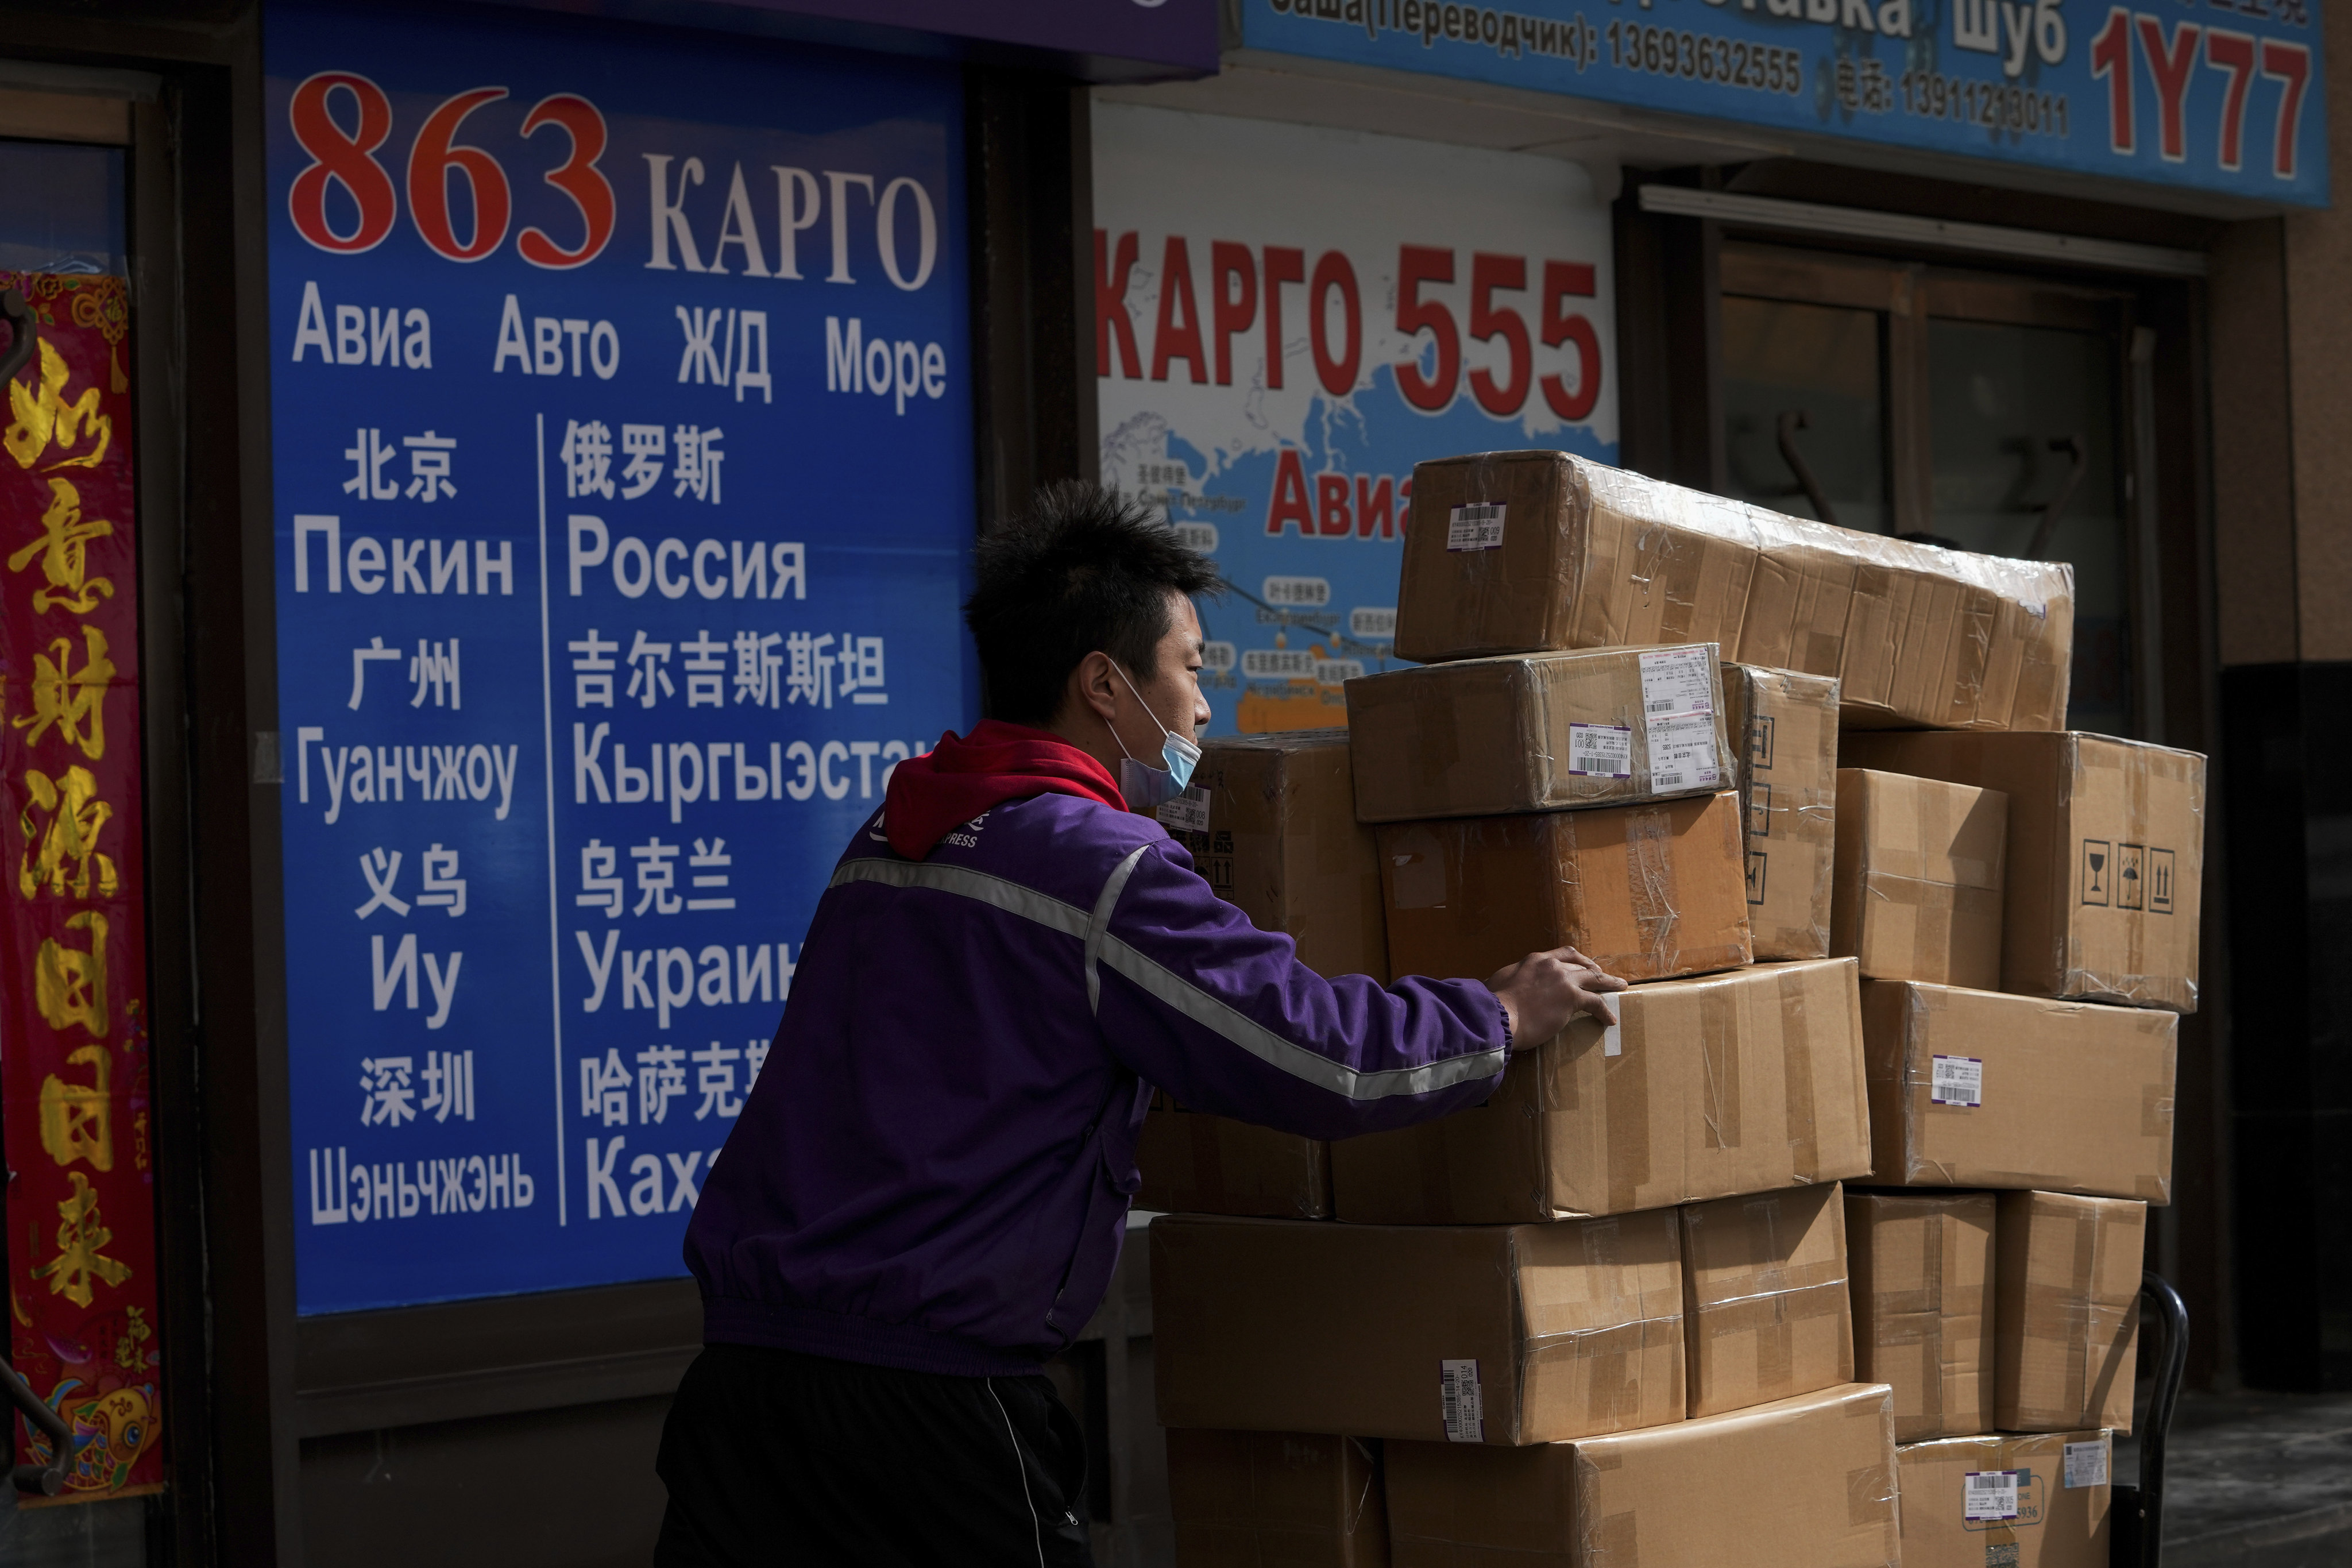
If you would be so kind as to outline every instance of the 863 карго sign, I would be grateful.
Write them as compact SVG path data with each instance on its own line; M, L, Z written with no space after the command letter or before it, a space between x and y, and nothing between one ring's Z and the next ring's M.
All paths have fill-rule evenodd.
M958 623L971 532L959 88L951 69L815 50L653 41L616 28L279 6L268 13L271 344L288 1021L299 1310L309 1313L676 1274L684 1223L754 1079L803 953L798 942L839 847L878 802L887 772L973 708L973 674Z

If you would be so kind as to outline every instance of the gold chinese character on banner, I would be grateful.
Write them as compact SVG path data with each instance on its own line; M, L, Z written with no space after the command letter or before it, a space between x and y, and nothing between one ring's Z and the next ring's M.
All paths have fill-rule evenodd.
M110 805L97 797L95 777L80 765L71 765L56 780L36 769L27 769L25 777L28 803L20 815L20 828L26 845L20 860L19 889L23 897L32 899L44 886L54 896L90 897L94 867L98 896L110 899L118 890L119 879L113 860L97 850L98 836L113 813ZM48 813L46 824L37 820L36 811Z
M100 1038L108 1032L107 973L106 947L110 922L103 913L93 910L74 914L66 922L68 930L89 930L92 946L87 952L63 947L54 937L43 940L36 955L35 990L37 1005L43 1018L59 1030L79 1024Z
M145 1356L141 1347L152 1337L152 1330L145 1320L141 1306L131 1305L127 1308L127 1321L124 1331L118 1338L115 1354L116 1364L123 1369L135 1371L142 1365Z
M79 1307L89 1307L94 1295L90 1282L92 1276L109 1285L118 1287L133 1273L129 1265L103 1255L102 1249L113 1241L113 1233L106 1227L99 1213L99 1197L85 1175L70 1172L73 1193L57 1205L61 1220L57 1234L60 1255L29 1271L34 1279L48 1279L51 1293L63 1296Z
M37 1101L41 1145L60 1167L81 1158L100 1173L113 1169L114 1161L110 1121L110 1055L105 1047L90 1043L68 1055L66 1065L90 1067L94 1081L88 1085L68 1083L53 1074L45 1078Z
M69 373L64 359L46 338L39 342L40 370L37 393L12 380L7 389L14 419L0 440L21 467L31 468L53 442L63 449L76 447L84 434L95 437L95 448L87 454L61 459L50 467L94 468L104 458L111 436L111 418L100 413L101 394L94 384L68 403L64 395Z
M70 639L61 637L51 643L52 657L36 654L31 688L33 713L11 721L19 729L27 728L26 745L37 743L53 723L66 742L78 747L92 761L104 755L103 696L116 670L107 656L107 640L99 627L82 626L86 654L81 670L72 671Z
M58 605L79 614L88 614L100 597L110 597L115 590L109 577L86 578L88 541L111 536L114 524L105 520L83 521L79 490L66 479L51 477L52 501L42 518L43 536L17 549L6 561L10 571L23 571L38 552L43 574L51 587L35 592L31 602L36 614Z

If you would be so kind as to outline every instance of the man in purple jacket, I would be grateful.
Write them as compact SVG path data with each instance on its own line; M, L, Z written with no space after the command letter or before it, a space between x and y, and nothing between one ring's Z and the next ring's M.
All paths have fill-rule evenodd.
M685 1251L706 1301L706 1346L677 1391L658 1459L670 1499L657 1563L1087 1564L1083 1436L1040 1370L1100 1305L1124 1237L1138 1132L1155 1086L1188 1106L1326 1140L1426 1121L1487 1098L1513 1049L1542 1043L1579 1011L1611 1016L1607 994L1623 987L1570 949L1532 955L1487 980L1322 978L1213 892L1146 806L1181 788L1210 711L1198 689L1202 637L1191 596L1217 587L1213 569L1142 510L1087 485L1049 489L1030 517L981 543L978 589L967 607L992 718L894 770L882 810L856 834L818 906L775 1047L693 1215Z

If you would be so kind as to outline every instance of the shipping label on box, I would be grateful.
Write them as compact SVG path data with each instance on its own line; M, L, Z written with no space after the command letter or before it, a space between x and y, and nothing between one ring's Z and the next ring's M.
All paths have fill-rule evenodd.
M1178 1215L1157 1219L1150 1229L1159 1417L1168 1426L1310 1432L1506 1445L1541 1443L1682 1419L1685 1405L1678 1231L1671 1210L1605 1219L1510 1226L1375 1226Z
M1996 1200L1993 1193L1848 1193L1844 1200L1853 1312L1856 1376L1894 1389L1896 1434L1903 1442L1991 1430L1994 1415L1994 1242Z
M2010 796L2000 989L2026 994L2081 998L2193 1013L2197 1006L2205 807L2205 759L2198 753L2085 733L1985 735L1848 733L1842 742L1848 763L2000 790Z
M1731 764L1716 650L1711 643L1672 647L1534 654L1393 669L1349 680L1347 687L1357 815L1369 823L1633 803L1722 789L1730 783Z
M2009 797L1999 791L1866 769L1839 770L1832 951L1858 957L1864 977L1998 988L2001 963L2000 928Z
M1834 851L1839 700L1837 678L1727 663L1723 667L1727 731L1732 739L1747 839L1748 902L1755 956L1759 960L1818 958L1828 955Z
M1336 1206L1342 1220L1406 1225L1498 1223L1652 1209L1673 1204L1808 1185L1865 1173L1871 1162L1858 1005L1851 959L1753 966L1713 976L1635 985L1616 997L1620 1022L1612 1029L1583 1018L1538 1049L1516 1055L1491 1100L1420 1126L1344 1140L1331 1146Z
M1685 1289L1685 1331L1691 1415L1710 1415L1852 1382L1854 1377L1854 1343L1842 1186L1829 1184L1688 1205L1680 1209Z
M2110 1559L2108 1434L2093 1429L2038 1434L1980 1434L1903 1444L1897 1450L1903 1568L2106 1568Z
M1737 795L1727 793L1645 805L1382 825L1377 832L1386 898L1391 974L1483 978L1534 952L1572 944L1612 974L1637 981L1736 967L1751 961Z
M1385 1452L1392 1559L1395 1568L1461 1568L1465 1564L1512 1564L1523 1568L1622 1568L1625 1564L1739 1564L1741 1568L1893 1568L1902 1556L1888 1391L1882 1386L1851 1384L1733 1412L1619 1436L1513 1449L1391 1442Z
M1861 986L1871 1110L1872 1184L1880 1186L2032 1188L2169 1202L2178 1016L2167 1012L1906 983L1870 981Z
M1996 1426L2011 1431L2048 1431L2082 1427L2131 1428L2136 1344L2147 1205L2135 1200L2084 1197L2047 1192L2002 1193L1996 1225Z

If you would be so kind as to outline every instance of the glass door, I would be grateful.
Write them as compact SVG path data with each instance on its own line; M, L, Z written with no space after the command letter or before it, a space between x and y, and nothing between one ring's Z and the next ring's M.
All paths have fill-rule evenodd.
M2134 644L2134 587L2139 555L2133 514L2134 346L2147 356L2129 293L2060 282L1734 242L1721 251L1726 493L1794 515L1982 553L2068 562L2075 568L2076 628L2069 724L2118 735L2137 732L2135 668L2153 663Z

